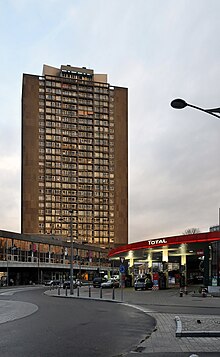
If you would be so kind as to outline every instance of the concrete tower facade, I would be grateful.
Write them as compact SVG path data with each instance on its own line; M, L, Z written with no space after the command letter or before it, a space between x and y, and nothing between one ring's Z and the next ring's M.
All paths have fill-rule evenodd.
M72 229L73 239L79 242L93 244L106 247L114 247L128 243L128 101L127 88L111 86L107 81L107 74L95 74L94 70L63 65L59 68L44 65L42 76L23 74L22 103L22 196L21 219L22 233L49 234L64 237L70 235L70 225Z

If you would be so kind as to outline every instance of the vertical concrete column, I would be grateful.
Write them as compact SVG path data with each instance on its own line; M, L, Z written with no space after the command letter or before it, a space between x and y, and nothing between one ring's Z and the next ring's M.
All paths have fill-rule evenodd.
M162 252L162 262L164 263L168 263L169 259L169 252L168 247L163 247ZM168 271L168 264L164 264L163 268L163 272L165 276L166 280L165 278L165 287L168 288L168 278L169 280Z
M129 260L129 274L131 274L132 278L132 279L131 283L133 287L134 283L134 272L133 271L134 261L133 257L130 257Z
M186 266L186 246L187 246L186 244L182 244L181 247L181 264L182 266Z
M129 258L129 268L132 268L134 264L134 259L133 258Z
M151 249L148 253L147 260L148 264L148 268L150 268L152 272L152 253Z
M181 252L181 266L184 266L184 270L183 274L185 278L185 285L187 285L187 267L186 256L187 248L187 244L182 244L180 248Z
M168 262L168 255L169 251L168 253L168 248L166 247L165 246L162 250L162 261L164 262Z
M204 285L207 286L211 285L211 247L208 242L207 244L206 242L204 249Z
M51 262L51 258L50 245L49 246L49 253L48 251L49 264Z

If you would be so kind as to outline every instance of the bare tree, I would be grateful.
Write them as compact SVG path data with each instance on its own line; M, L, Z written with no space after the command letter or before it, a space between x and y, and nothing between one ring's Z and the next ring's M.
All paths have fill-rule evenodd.
M195 234L200 233L200 229L198 228L190 228L186 229L183 233L185 235L191 234Z

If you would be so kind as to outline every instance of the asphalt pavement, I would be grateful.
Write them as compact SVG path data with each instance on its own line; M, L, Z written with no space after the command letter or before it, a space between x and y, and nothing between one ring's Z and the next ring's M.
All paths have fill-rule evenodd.
M52 297L82 299L93 299L99 301L108 301L112 303L124 304L129 307L141 310L144 313L151 316L156 319L157 323L155 331L144 339L136 346L134 350L116 357L133 357L138 354L141 357L187 357L195 355L201 357L220 357L220 315L214 313L220 309L220 298L209 295L205 297L198 293L197 288L191 287L186 295L180 296L179 289L174 288L170 289L153 291L135 291L131 288L111 290L113 289L95 289L92 287L84 286L73 290L75 295L70 295L70 291L60 288L49 288L44 293ZM12 301L0 300L0 323L15 320L31 314L37 311L37 306L33 304L16 301ZM6 298L11 295L20 288L16 287L14 288L1 290L0 294ZM196 311L200 311L210 308L211 315L200 314L196 314ZM187 313L182 313L184 306L195 313L191 314ZM164 306L164 311L170 311L175 310L175 313L160 312Z
M157 325L154 332L139 343L134 350L116 357L125 357L138 355L141 357L169 357L186 357L184 356L215 357L220 356L220 315L215 315L215 309L220 308L220 298L209 295L204 297L199 293L197 288L193 287L187 290L187 294L180 296L179 289L172 288L172 289L149 291L135 291L131 288L121 289L115 289L114 292L110 289L96 289L87 287L74 288L74 294L71 296L69 290L55 288L47 291L45 293L54 297L66 298L87 299L102 300L126 305L140 310L156 319ZM205 308L213 308L212 315L196 314L181 314L182 306L194 308L200 307ZM175 311L181 311L178 313L162 313L157 311L160 306L168 306L175 307Z

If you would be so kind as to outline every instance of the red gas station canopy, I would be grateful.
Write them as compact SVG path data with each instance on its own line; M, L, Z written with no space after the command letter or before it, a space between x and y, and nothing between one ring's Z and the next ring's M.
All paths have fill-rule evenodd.
M134 250L148 249L156 247L173 245L177 245L189 243L202 243L215 241L220 240L220 231L215 231L217 232L209 232L192 234L176 236L157 238L133 243L121 246L110 251L108 255L108 257L114 257L120 255L121 253L125 253Z

